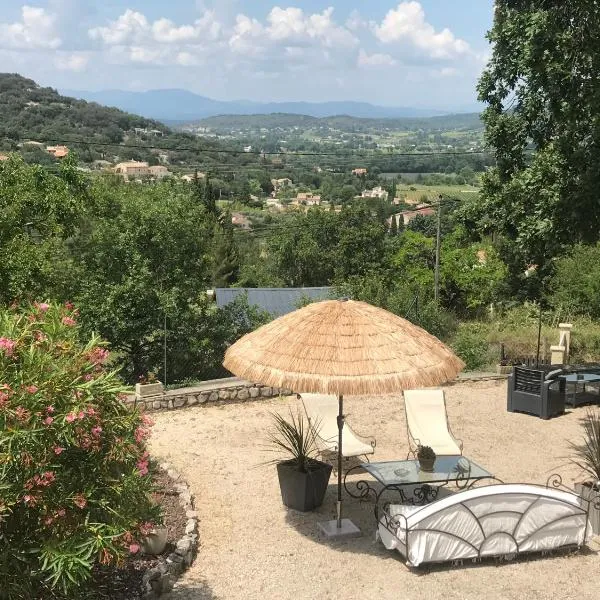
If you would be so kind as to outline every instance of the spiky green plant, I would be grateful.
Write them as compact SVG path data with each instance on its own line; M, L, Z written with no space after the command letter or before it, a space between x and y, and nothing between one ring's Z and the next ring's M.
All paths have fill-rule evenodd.
M287 454L300 472L307 472L309 463L315 459L318 452L317 444L318 425L307 421L300 411L295 414L290 410L289 420L276 413L272 414L273 422L273 428L268 435L269 444L275 450Z
M417 458L427 460L431 459L434 460L436 459L436 455L434 451L431 447L427 446L419 446L417 453Z
M570 460L585 473L593 478L593 483L597 485L600 480L600 411L596 410L588 409L585 416L582 421L584 431L583 434L583 439L581 443L569 442L570 447L574 454Z

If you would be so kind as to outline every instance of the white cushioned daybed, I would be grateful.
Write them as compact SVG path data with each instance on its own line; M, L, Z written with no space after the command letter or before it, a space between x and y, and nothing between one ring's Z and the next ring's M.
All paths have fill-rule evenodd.
M416 567L422 564L500 556L512 556L521 553L543 552L564 547L580 547L591 539L592 530L588 523L588 504L574 493L528 484L502 484L476 488L454 494L424 506L398 505L388 504L378 522L377 536L388 549L397 549L405 559L408 566Z

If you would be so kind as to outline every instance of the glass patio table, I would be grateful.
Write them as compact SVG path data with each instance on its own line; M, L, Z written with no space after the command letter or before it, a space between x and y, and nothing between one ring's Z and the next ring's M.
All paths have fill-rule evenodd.
M363 463L348 470L344 478L344 486L348 494L355 498L366 499L373 497L377 505L383 493L391 490L399 493L402 503L424 504L435 500L441 487L452 484L461 490L470 488L479 481L486 479L499 481L493 474L465 456L455 456L437 456L432 473L421 470L418 460L409 460ZM358 481L348 481L348 475L355 473L360 469L365 471L378 483L362 479Z
M600 374L586 373L582 374L572 373L573 374L559 375L559 379L565 380L567 386L572 385L572 393L566 393L565 401L575 407L582 404L597 403L600 397L598 393L592 393L586 392L586 384L595 383L600 383ZM582 385L582 391L578 390L578 385Z

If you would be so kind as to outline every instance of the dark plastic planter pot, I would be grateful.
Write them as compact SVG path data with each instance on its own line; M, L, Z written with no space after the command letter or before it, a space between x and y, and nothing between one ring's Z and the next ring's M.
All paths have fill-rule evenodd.
M322 504L327 488L332 469L331 465L318 461L311 461L307 473L298 472L295 461L285 461L277 464L277 468L283 504L289 508L304 512L310 511Z
M436 458L431 458L427 459L423 458L418 458L419 462L420 468L422 471L429 472L433 472L434 470L434 466Z

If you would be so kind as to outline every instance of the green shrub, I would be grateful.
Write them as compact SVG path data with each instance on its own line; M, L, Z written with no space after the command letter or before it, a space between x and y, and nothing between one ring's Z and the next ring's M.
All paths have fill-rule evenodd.
M0 599L75 597L88 578L95 563L120 562L127 554L139 551L138 538L161 517L149 498L152 487L145 441L150 423L148 419L124 406L121 395L122 386L115 373L104 368L109 353L96 336L86 344L79 343L76 311L70 306L42 304L24 308L0 309L0 473Z
M490 347L487 338L487 332L484 325L477 323L465 323L460 325L452 342L452 347L455 352L466 364L466 370L472 371L481 369L492 363L492 358L490 355Z

